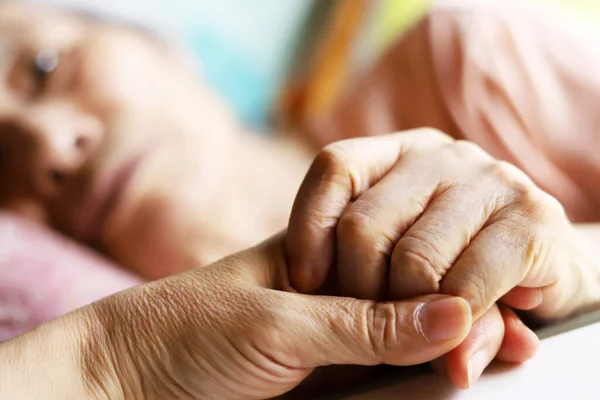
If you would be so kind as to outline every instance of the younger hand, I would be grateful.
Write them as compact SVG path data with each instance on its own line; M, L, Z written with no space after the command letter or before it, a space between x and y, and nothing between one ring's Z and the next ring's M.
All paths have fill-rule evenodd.
M185 398L209 400L247 399L266 399L285 393L299 384L318 367L337 364L350 365L414 365L435 359L460 344L469 332L472 321L470 308L464 299L442 295L433 295L395 302L382 303L346 297L304 295L284 291L289 285L284 250L284 238L280 235L257 247L229 257L210 266L141 286L108 298L83 311L92 316L91 329L93 336L84 352L83 363L94 388L99 391L114 388L114 382L124 385L114 393L104 393L109 398L164 398Z

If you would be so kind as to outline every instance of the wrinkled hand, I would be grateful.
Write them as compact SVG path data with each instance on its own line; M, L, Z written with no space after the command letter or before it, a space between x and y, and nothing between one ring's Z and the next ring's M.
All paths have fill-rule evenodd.
M509 310L503 310L505 334L495 304L498 300L514 308L531 309L541 318L563 316L568 310L568 300L574 289L570 224L558 202L535 186L528 177L512 165L494 159L472 143L454 140L430 128L403 133L344 141L326 147L315 160L298 194L290 222L287 245L292 286L303 293L317 291L331 273L336 273L341 294L365 299L394 300L432 293L443 293L463 297L470 302L476 324L470 336L477 344L467 342L450 355L447 365L452 380L458 387L466 387L494 355L505 340L498 357L510 361L522 361L533 355L537 341ZM485 320L497 327L493 330L482 329ZM472 360L471 371L460 366Z
M87 311L92 316L91 331L94 339L85 350L82 363L93 388L109 398L153 398L230 399L263 399L283 394L303 381L316 367L337 364L375 365L383 363L394 365L412 365L435 359L460 344L468 333L472 322L471 311L465 299L436 294L397 302L379 303L351 298L317 296L286 292L289 287L283 235L259 246L227 258L210 266L135 288L93 304ZM121 383L113 393L114 382Z

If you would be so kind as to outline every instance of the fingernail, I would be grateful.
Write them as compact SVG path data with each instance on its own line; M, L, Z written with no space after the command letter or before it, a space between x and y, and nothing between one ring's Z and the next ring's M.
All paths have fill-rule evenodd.
M455 339L465 336L469 329L471 324L471 311L469 305L464 299L456 297L448 297L423 304L418 310L417 320L418 327L422 335L429 341L443 341Z
M489 356L487 350L480 350L472 356L468 363L468 375L469 387L471 387L479 378L490 361Z

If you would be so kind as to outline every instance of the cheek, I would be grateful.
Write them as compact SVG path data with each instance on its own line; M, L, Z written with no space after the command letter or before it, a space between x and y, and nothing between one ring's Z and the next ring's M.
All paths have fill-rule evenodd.
M135 210L115 216L107 225L103 235L103 241L108 251L112 256L135 269L142 276L149 279L159 279L195 267L194 259L191 252L190 237L187 233L189 229L188 221L194 216L188 216L188 220L182 220L176 217L176 203L165 199L146 198Z
M109 254L124 264L132 267L142 276L148 279L158 279L193 268L207 265L226 255L243 249L261 239L252 234L250 239L241 236L235 219L230 223L232 215L222 212L229 207L222 208L209 201L202 201L203 194L188 192L181 187L199 186L187 180L174 188L168 188L153 186L143 193L139 202L113 216L102 233L103 241Z

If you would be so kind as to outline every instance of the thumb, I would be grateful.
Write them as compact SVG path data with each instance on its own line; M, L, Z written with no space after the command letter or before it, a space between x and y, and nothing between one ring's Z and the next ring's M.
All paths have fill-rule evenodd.
M320 296L294 295L301 297L299 313L288 313L288 317L294 318L287 325L292 332L287 332L292 337L296 337L297 343L304 343L295 348L300 354L296 354L306 368L338 364L370 365L385 364L400 366L413 365L430 361L445 354L459 345L469 332L472 324L471 310L467 302L462 298L440 295L432 295L396 302L377 303L372 301Z

